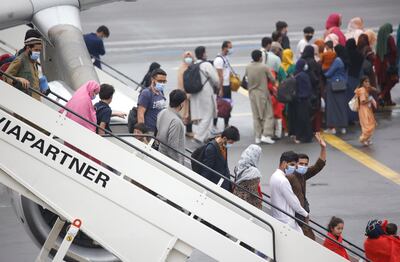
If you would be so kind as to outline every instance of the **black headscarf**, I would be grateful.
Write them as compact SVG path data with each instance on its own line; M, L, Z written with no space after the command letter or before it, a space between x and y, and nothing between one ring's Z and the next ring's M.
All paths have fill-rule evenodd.
M307 59L311 58L315 60L314 57L314 47L310 45L308 45L304 48L301 58L306 59Z
M349 62L347 51L345 47L339 44L334 47L334 49L336 54L338 58L340 58L344 64L346 70L348 68Z
M348 75L352 77L359 78L363 63L364 59L364 57L360 51L357 48L356 42L354 38L352 38L347 40L346 45L347 52L349 57L349 60Z
M151 73L156 69L161 68L161 65L159 63L155 62L153 62L149 67L148 71L144 77L141 83L142 86L145 87L145 88L150 86L151 84Z

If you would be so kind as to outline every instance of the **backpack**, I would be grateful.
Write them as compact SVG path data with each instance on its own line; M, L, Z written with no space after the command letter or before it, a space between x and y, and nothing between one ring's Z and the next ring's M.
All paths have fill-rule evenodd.
M129 112L128 119L128 131L129 133L133 133L134 129L135 124L136 126L137 120L137 107L134 106Z
M284 103L289 103L293 101L295 99L296 95L296 81L295 77L291 77L293 76L289 77L280 83L277 94L277 98L279 102Z
M201 79L201 75L202 73L200 69L200 65L205 61L199 63L190 65L185 71L183 75L183 86L186 93L190 94L194 94L200 92L205 84L209 81L208 77L204 84L202 83Z
M205 152L208 143L207 143L203 145L194 150L192 154L191 153L191 158L197 160L198 162L202 162ZM202 170L202 166L195 162L196 161L191 160L191 166L193 171L199 174L200 174Z

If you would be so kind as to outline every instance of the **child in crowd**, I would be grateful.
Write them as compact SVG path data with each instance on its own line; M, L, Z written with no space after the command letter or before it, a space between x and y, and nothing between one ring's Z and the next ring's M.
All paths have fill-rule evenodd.
M325 43L325 52L321 55L321 59L320 61L322 65L322 69L324 72L328 70L332 64L336 57L336 54L333 48L334 48L333 43L332 41L328 41L326 42Z
M147 135L148 130L145 125L144 123L138 123L136 124L135 124L133 132L135 138L144 143L147 144L149 143L148 138L142 135Z
M342 232L344 227L344 223L343 219L333 216L330 221L328 225L328 237L335 240L339 243L342 244L343 239L342 238ZM349 260L349 257L345 248L339 245L333 241L327 238L326 238L323 245L327 248L341 256Z
M393 236L394 237L398 239L400 239L400 238L397 234L397 225L393 223L388 223L386 227L386 231L387 235Z
M377 108L376 102L370 94L372 88L370 84L368 76L363 76L360 81L359 87L355 90L355 94L358 99L359 105L358 114L359 112L359 117L362 133L359 140L363 145L367 146L372 144L371 139L372 135L374 132L376 125L375 116L374 118L373 108Z
M110 120L112 116L117 116L121 118L125 118L126 114L121 112L113 112L110 107L109 105L112 101L115 90L113 86L108 84L102 84L100 87L99 98L100 96L100 101L95 104L94 107L96 111L97 124L103 129L96 128L96 132L101 135L105 134L104 128L105 129L111 132L110 125L109 127Z

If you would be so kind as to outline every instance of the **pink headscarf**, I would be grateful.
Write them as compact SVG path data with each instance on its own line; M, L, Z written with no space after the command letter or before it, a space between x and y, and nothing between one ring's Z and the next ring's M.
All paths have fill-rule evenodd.
M97 94L100 90L100 85L95 81L91 80L86 83L79 88L68 102L66 105L66 107L90 121L97 124L96 112L92 103L92 99L95 95L95 91ZM76 116L71 113L67 112L66 116L72 120L76 122L94 132L96 132L96 127L90 124ZM64 110L59 111L63 112Z
M338 36L339 40L339 44L345 46L346 42L346 39L343 33L340 29L341 23L341 15L337 13L333 13L327 18L326 23L326 31L324 35L325 38L330 34L332 33Z

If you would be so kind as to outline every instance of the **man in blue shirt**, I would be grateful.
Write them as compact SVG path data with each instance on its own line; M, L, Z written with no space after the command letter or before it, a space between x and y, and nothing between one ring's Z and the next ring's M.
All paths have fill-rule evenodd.
M166 99L164 95L165 86L167 81L167 75L165 71L159 68L153 71L151 77L151 84L149 87L142 90L138 98L137 121L139 123L144 123L148 129L149 133L153 135L156 133L156 129L157 117L160 111L166 108Z
M91 57L95 59L94 63L93 64L99 68L101 69L100 56L106 55L105 54L105 50L103 40L104 38L108 38L110 34L109 30L106 26L102 25L97 29L96 33L92 33L86 34L83 36L90 55L91 55Z

